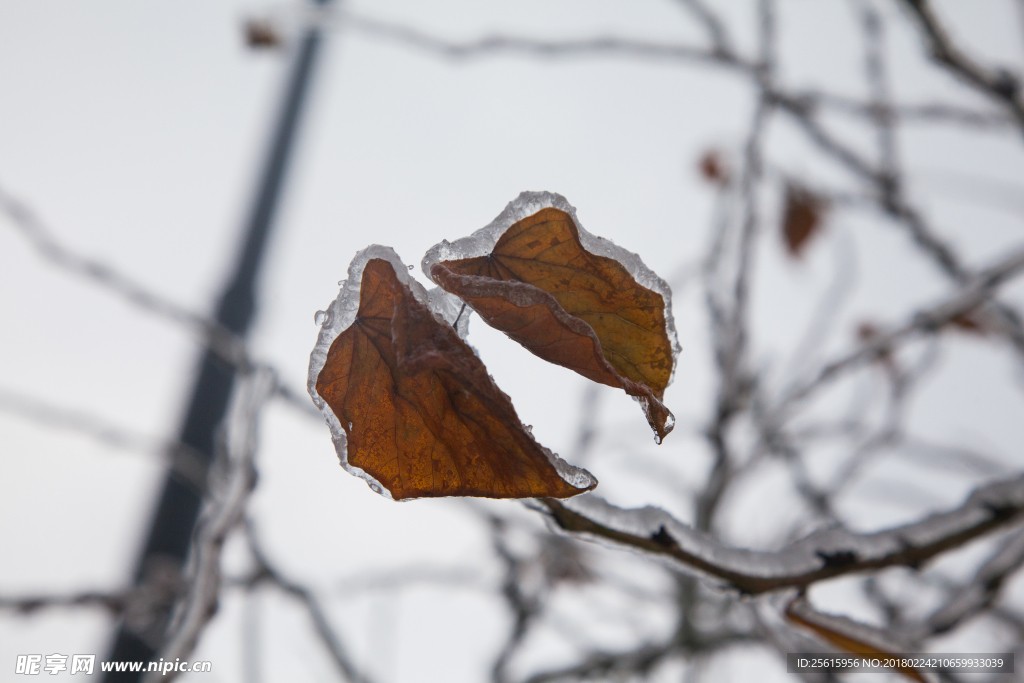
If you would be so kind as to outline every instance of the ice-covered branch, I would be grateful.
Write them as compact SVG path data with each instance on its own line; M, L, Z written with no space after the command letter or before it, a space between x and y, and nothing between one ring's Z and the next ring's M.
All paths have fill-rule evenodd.
M733 460L728 441L728 431L733 418L747 401L753 382L748 364L749 318L749 293L756 239L760 223L759 190L763 174L762 148L771 110L771 100L764 94L772 88L775 46L773 2L759 2L759 65L756 73L760 90L744 147L743 166L735 190L742 209L737 236L732 240L730 221L725 218L721 221L704 266L705 301L708 309L718 377L716 404L705 435L714 455L714 462L706 483L695 502L696 527L704 532L711 529L714 515L732 476Z
M788 407L806 397L821 386L843 373L861 366L889 352L899 344L921 334L934 333L954 320L977 309L992 298L997 287L1024 271L1024 251L1017 251L977 274L968 285L951 298L937 305L918 311L910 321L888 332L876 335L857 350L824 365L810 380L792 387L785 394L779 405Z
M867 159L829 134L819 121L811 115L806 99L793 97L778 90L767 93L771 103L782 111L790 115L811 141L861 179L873 184L878 181L879 172Z
M790 99L801 104L806 111L813 114L817 108L824 108L864 118L872 118L882 116L905 123L917 122L924 123L930 122L963 125L980 128L1003 128L1014 124L1013 120L1003 112L989 112L962 106L954 103L936 102L912 104L901 104L869 102L841 95L817 91L791 93Z
M238 390L234 407L225 426L226 445L224 449L227 471L220 486L211 483L209 496L210 506L200 523L192 548L191 573L188 593L171 628L171 636L161 655L166 660L187 659L193 651L204 628L215 612L221 587L221 552L228 535L243 518L246 504L256 482L255 459L259 417L273 389L273 376L265 370L248 376ZM158 675L146 680L163 680Z
M729 481L732 459L728 448L727 433L732 418L746 400L751 386L749 370L746 366L747 340L748 288L756 227L758 223L757 190L761 169L760 149L768 111L762 103L756 109L746 147L744 169L738 187L743 199L743 215L737 249L737 263L732 285L723 292L715 292L720 267L725 264L719 259L709 260L705 277L708 292L706 298L712 323L712 334L719 377L719 384L714 415L705 432L713 451L715 460L707 482L696 502L697 528L704 530L710 529L715 511Z
M896 122L889 114L892 108L887 64L884 41L884 24L871 2L860 2L858 7L865 41L865 69L872 100L872 119L877 132L880 164L884 187L890 194L897 191L900 177L896 146Z
M64 595L41 595L15 598L9 597L0 597L0 610L10 610L26 615L40 610L54 608L85 607L100 607L117 616L124 611L129 598L128 594L116 592L111 593L90 591L80 593Z
M819 637L835 646L841 651L885 657L907 652L910 648L904 638L891 630L870 626L840 615L827 614L815 610L802 594L789 603L785 610L785 616L791 622L814 632ZM902 673L909 678L924 683L928 683L920 672L911 667L895 666L893 669Z
M1019 570L1024 562L1024 530L1018 530L1009 536L1001 545L995 554L991 557L979 568L969 585L956 588L951 600L934 611L925 621L924 636L947 632L991 606L998 598L1003 584L1007 578Z
M24 394L0 388L0 411L26 419L48 428L74 432L95 440L105 445L118 449L161 454L167 459L176 473L199 488L205 468L199 455L191 447L176 441L167 441L144 435L111 423L97 416L75 409L60 407Z
M539 614L542 605L536 597L524 590L523 583L524 568L522 560L513 553L504 538L505 522L499 517L491 515L488 520L491 528L492 547L504 566L504 575L502 583L502 594L513 615L513 625L504 645L492 665L491 678L494 683L503 683L508 680L508 664L527 634L532 622Z
M718 15L714 12L701 0L676 0L686 9L703 25L712 42L713 49L716 54L733 55L734 51L727 27Z
M939 21L928 0L902 0L902 4L909 9L915 17L924 36L932 59L945 67L963 80L1006 106L1024 133L1024 102L1021 98L1021 84L1018 77L1006 69L985 67L973 60L954 43Z
M252 372L258 366L272 370L269 365L252 359L243 340L224 326L209 318L189 310L162 296L102 261L81 255L61 244L32 209L0 187L0 209L40 255L56 266L90 281L119 296L132 305L191 330L200 336L219 359L243 373ZM275 382L274 394L307 415L318 418L320 414L310 404L304 392L299 393L284 385L278 378Z
M375 591L391 593L410 587L422 585L433 586L443 586L450 589L475 590L481 591L490 588L484 581L479 570L469 566L433 566L425 565L385 571L374 571L370 573L353 575L339 580L336 596L353 596Z
M195 313L167 299L101 261L80 255L62 245L28 206L0 187L0 208L7 216L13 225L29 242L40 255L56 266L89 280L118 295L135 306L198 332L207 339L216 352L232 365L247 367L249 363L243 342L229 330L204 316Z
M566 531L644 551L675 562L683 568L707 576L744 593L757 594L789 587L804 587L827 578L893 566L919 566L942 552L956 548L993 530L1018 521L1024 509L1024 477L999 482L976 489L962 506L951 511L932 515L920 521L884 531L858 534L842 529L822 530L777 551L755 551L730 547L676 520L662 510L652 507L629 510L618 509L590 493L565 502L549 499L543 501L555 523Z
M591 38L562 40L541 40L497 34L463 42L450 41L410 27L346 13L341 19L343 25L370 36L396 42L449 59L466 59L502 54L522 54L548 58L559 57L563 58L607 56L716 64L750 68L747 64L729 50L717 44L711 50L678 44L605 36Z
M357 669L346 647L330 623L324 610L313 591L305 586L283 575L270 561L259 543L252 522L247 522L246 528L249 547L258 566L249 581L253 584L266 581L301 602L309 615L318 636L344 680L354 683L372 683L372 679Z
M613 680L627 676L645 678L671 653L675 650L675 643L669 642L657 645L647 644L627 651L614 653L599 652L591 655L580 663L558 669L535 674L526 679L526 683L553 683L557 681L569 681L595 679Z
M866 159L832 135L812 116L805 99L795 98L780 92L770 93L773 103L792 117L813 143L827 155L844 166L873 189L877 207L900 223L923 254L935 262L942 272L958 284L965 284L973 277L969 268L965 267L961 258L949 243L938 236L929 226L920 212L909 203L900 191L902 184L899 177L886 172L884 168L877 169ZM983 313L990 323L990 327L1012 344L1020 355L1024 355L1024 325L1018 312L1006 304L997 302Z
M589 654L578 663L534 674L527 678L525 683L552 683L556 681L597 680L614 680L630 678L647 678L667 659L684 657L692 661L695 657L706 656L734 645L759 641L756 635L746 632L728 631L720 634L708 635L699 638L681 639L677 634L662 643L648 643L620 652L594 652Z

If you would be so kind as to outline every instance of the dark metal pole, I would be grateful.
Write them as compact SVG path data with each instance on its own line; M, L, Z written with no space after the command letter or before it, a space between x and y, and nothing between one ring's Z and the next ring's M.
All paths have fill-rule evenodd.
M107 661L147 662L152 660L163 644L177 581L184 564L204 493L206 474L214 453L216 431L225 415L234 381L234 371L207 349L202 359L179 440L202 456L201 485L197 486L194 473L186 478L172 469L168 473L135 575L136 586L152 610L143 615L125 614ZM306 31L299 47L256 195L256 202L248 221L244 245L233 276L217 307L216 320L241 337L247 332L256 308L255 288L266 243L283 186L286 168L309 89L311 77L321 40L320 31L314 26ZM134 682L141 678L140 672L108 672L103 680L108 683ZM316 4L325 4L330 0L316 0Z

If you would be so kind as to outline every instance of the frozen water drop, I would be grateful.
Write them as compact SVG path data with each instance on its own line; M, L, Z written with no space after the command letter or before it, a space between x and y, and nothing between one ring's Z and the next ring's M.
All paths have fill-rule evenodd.
M654 436L655 443L659 446L662 442L662 437L656 434Z
M381 494L381 487L374 483L370 483L369 485L372 491L373 490L376 494Z
M314 316L314 323L319 326L323 324L327 316L326 312L322 310L318 310Z
M414 269L414 265L408 265L407 267L409 271L412 271Z

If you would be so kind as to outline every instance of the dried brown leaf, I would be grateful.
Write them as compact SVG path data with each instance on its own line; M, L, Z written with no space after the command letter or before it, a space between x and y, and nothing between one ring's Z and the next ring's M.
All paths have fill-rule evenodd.
M794 257L801 257L812 237L820 231L822 224L827 204L825 200L809 190L795 185L788 185L786 195L786 203L782 223L783 240L790 255Z
M785 611L785 616L789 621L809 629L827 642L844 651L854 654L883 659L891 659L898 658L899 652L880 643L873 643L864 635L858 632L869 630L866 626L845 618L820 613L811 608L804 597L798 597L789 603ZM893 668L908 678L923 683L929 683L916 668L902 666Z
M316 380L316 392L326 401L344 428L348 439L347 463L364 471L386 488L394 499L445 496L475 496L497 498L547 497L566 498L593 488L597 481L580 469L583 487L574 486L562 476L569 467L536 442L520 421L508 397L495 384L481 361L451 327L438 320L397 277L393 265L382 259L370 259L362 272L359 307L355 321L332 342L324 365Z
M671 431L675 419L661 401L672 372L673 359L662 295L639 285L622 264L613 259L590 253L584 248L571 215L557 208L546 208L508 227L487 256L446 261L432 265L429 276L447 291L458 296L488 324L500 330L539 357L572 370L596 382L624 390L640 402L659 442Z

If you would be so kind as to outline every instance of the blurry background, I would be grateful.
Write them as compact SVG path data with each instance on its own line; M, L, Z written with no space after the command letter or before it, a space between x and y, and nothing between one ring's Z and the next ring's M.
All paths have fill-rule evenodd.
M389 245L417 269L427 247L483 227L524 189L563 193L587 229L633 251L671 284L682 355L666 400L679 424L663 445L655 447L642 414L625 395L543 363L473 318L469 338L539 441L597 476L599 494L622 508L656 504L691 525L715 458L707 437L726 383L751 376L769 406L788 382L951 295L958 283L884 206L883 185L855 172L830 141L899 176L899 194L970 273L994 263L1024 243L1024 126L1005 101L928 60L919 20L900 2L596 2L349 2L313 19L301 6L223 2L7 1L0 6L0 188L30 208L64 248L104 263L185 308L209 315L232 267L292 55L307 21L320 21L326 39L261 276L250 353L276 368L280 382L303 395L317 312L333 299L354 253L371 243ZM372 681L514 680L666 641L677 630L683 583L725 612L749 609L729 596L636 554L552 536L539 514L514 501L386 501L340 468L323 420L283 401L271 400L263 411L256 462L260 477L246 511L267 556L284 575L314 591L355 665ZM165 444L176 440L203 341L193 332L46 261L6 215L0 225L0 598L116 593L129 586L163 476ZM773 549L827 522L867 532L957 506L972 488L1021 470L1024 404L1019 350L979 318L945 327L892 360L867 365L808 412L801 468L767 450L748 386L738 419L724 426L737 465L755 460L724 493L711 530L730 544ZM340 675L301 605L273 585L239 586L253 565L239 530L226 545L221 603L191 659L212 660L214 672L183 677L195 681L336 680ZM1000 535L939 560L936 580L913 588L909 570L886 570L867 588L863 577L838 579L815 588L820 608L882 627L929 612L991 554ZM694 655L670 647L645 667L624 660L579 675L663 680L788 678L771 636L748 617L736 616L731 636ZM0 612L0 671L13 671L16 654L107 653L117 615L94 605ZM1014 82L1024 60L1024 4L1010 0L935 3L936 14L968 57ZM732 292L729 267L744 270L751 290L740 369L730 376L713 358L722 332L709 325L707 292ZM710 55L715 26L725 27L729 52L746 64L758 62L765 12L774 22L772 87L793 101L769 106L760 134L750 136L759 94L755 71L671 51L679 45ZM945 651L1010 651L1022 633L995 618L968 620L925 646ZM830 495L828 515L807 502L800 477L823 482L863 457ZM752 239L747 266L708 259L717 234L732 251L745 223ZM786 207L809 214L807 242L784 237ZM996 601L1012 614L1024 604L1024 583L1009 577ZM247 44L245 25L257 17L281 44L262 48ZM567 53L511 42L471 49L495 34L572 47ZM883 93L868 75L874 35L886 66ZM520 638L514 634L517 598L537 606ZM1020 283L1001 290L1008 306L1024 296Z

